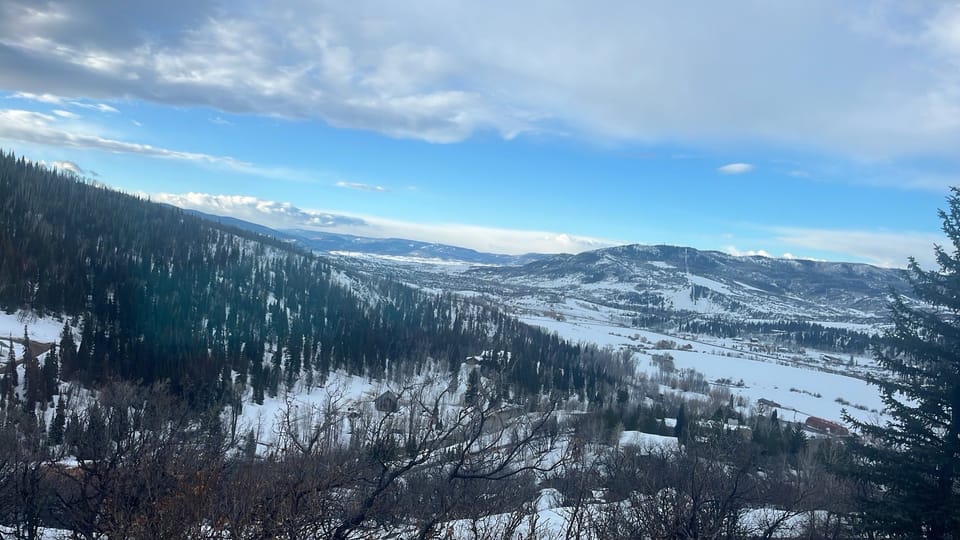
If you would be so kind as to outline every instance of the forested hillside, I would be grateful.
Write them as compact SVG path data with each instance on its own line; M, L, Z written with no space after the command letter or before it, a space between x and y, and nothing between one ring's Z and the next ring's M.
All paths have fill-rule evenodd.
M61 342L62 378L94 383L116 378L146 383L168 381L172 390L201 405L237 400L246 386L252 389L255 402L302 381L310 385L322 382L332 369L376 378L399 377L418 371L431 356L455 369L465 357L487 351L510 351L500 359L502 397L511 398L541 391L594 396L616 383L607 354L568 343L521 324L490 307L481 307L447 295L430 294L387 281L361 283L318 257L272 239L209 222L176 209L100 187L8 153L0 158L0 308L10 311L21 309L69 317L79 329L80 339Z

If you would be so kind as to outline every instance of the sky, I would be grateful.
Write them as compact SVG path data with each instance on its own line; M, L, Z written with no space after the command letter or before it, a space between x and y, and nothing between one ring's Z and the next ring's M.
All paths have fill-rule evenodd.
M440 242L500 253L575 252L626 243L683 245L726 252L861 262L902 268L911 256L932 267L933 244L945 242L937 214L960 175L960 3L808 0L791 2L487 1L216 1L4 0L0 5L0 148L149 199L273 226Z

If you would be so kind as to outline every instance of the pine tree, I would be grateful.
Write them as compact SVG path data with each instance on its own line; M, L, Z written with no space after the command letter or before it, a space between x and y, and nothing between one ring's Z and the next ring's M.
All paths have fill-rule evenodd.
M887 334L884 346L877 354L877 360L886 375L871 378L871 382L879 387L889 421L875 425L846 416L861 437L852 443L855 459L849 473L866 484L862 508L865 528L886 537L960 538L960 190L953 188L947 212L939 211L950 246L934 248L938 270L923 270L913 257L909 261L908 274L914 293L923 303L910 305L900 296L895 296L891 308L894 326Z
M65 381L77 370L77 349L72 330L65 321L61 332L60 347L59 346L61 375Z
M44 401L51 403L54 395L59 394L59 356L57 347L53 345L44 360L42 368L42 375L44 391Z
M0 401L5 407L6 403L6 399L11 387L8 372L8 365L10 362L9 356L13 354L13 344L11 339L7 362L3 365L2 375L0 375ZM15 366L15 355L13 361Z
M25 412L32 413L36 404L44 398L43 380L39 363L31 350L31 346L26 327L24 329L24 353L22 361L24 366L24 381L23 404Z
M677 414L676 423L674 429L674 435L681 443L685 443L687 441L688 431L688 421L685 408L685 403L681 403L680 407Z
M480 376L478 368L474 368L468 375L464 396L464 405L469 406L475 405L479 394L480 384Z
M19 384L19 379L16 364L16 359L13 339L10 337L8 353L8 358L4 368L3 380L4 382L3 386L8 396L8 404L12 405L16 401L15 392L16 388Z
M48 434L49 436L49 442L54 445L63 443L64 439L66 420L65 400L62 396L57 402L54 417L50 425Z

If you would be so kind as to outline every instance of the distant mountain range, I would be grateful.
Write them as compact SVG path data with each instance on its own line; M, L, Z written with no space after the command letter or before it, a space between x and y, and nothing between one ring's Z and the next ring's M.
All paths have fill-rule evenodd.
M186 211L219 223L297 243L302 247L320 253L349 253L391 257L399 257L427 261L431 260L482 265L503 265L516 266L542 259L549 256L545 254L510 255L481 252L472 249L442 244L395 238L374 238L302 229L274 229L235 218L214 215L192 210Z
M518 266L542 259L550 255L534 254L512 255L488 253L466 248L436 243L430 243L406 239L388 238L373 238L298 229L281 231L285 234L291 235L299 240L307 247L315 251L331 253L335 252L360 253L384 256L405 257L431 260L454 261L482 265L497 265Z
M508 267L473 269L469 273L486 281L500 283L504 287L534 288L568 298L575 298L612 307L643 312L660 311L771 319L794 319L868 323L886 319L890 291L907 294L911 289L902 270L881 268L865 264L770 258L759 256L733 256L719 252L672 246L629 245L609 248L573 255L556 255L518 267Z
M275 230L233 218L199 214L215 221L296 243L315 252L353 256L339 257L344 263L369 273L385 274L419 286L490 295L508 304L541 305L545 308L572 299L625 312L652 313L679 320L695 315L765 319L808 320L870 324L886 320L890 291L907 294L911 291L902 270L881 268L865 264L747 256L734 256L719 252L664 245L626 245L569 255L530 254L517 256L486 253L460 247L402 239L380 239L305 230ZM472 268L453 271L440 265L421 264L438 261L457 262Z

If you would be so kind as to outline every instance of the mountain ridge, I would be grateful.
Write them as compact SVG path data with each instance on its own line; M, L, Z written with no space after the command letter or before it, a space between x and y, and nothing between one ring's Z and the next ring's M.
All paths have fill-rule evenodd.
M340 264L371 275L388 274L409 284L453 292L473 291L494 296L508 302L526 297L540 297L545 304L554 304L561 299L574 299L665 320L681 320L692 316L739 317L873 324L885 321L890 291L909 296L910 288L902 269L888 269L865 263L733 255L719 251L664 244L629 244L570 254L531 254L520 256L491 254L460 247L402 239L380 239L299 229L277 230L229 217L209 216L221 222L294 243L310 251L334 255ZM455 269L432 263L459 262L463 266Z
M863 263L834 262L733 255L678 246L637 244L607 248L579 254L549 257L520 267L482 268L470 269L469 274L508 285L522 285L642 311L670 309L705 314L837 320L880 320L886 309L889 292L909 294L909 285L901 269L886 269Z

